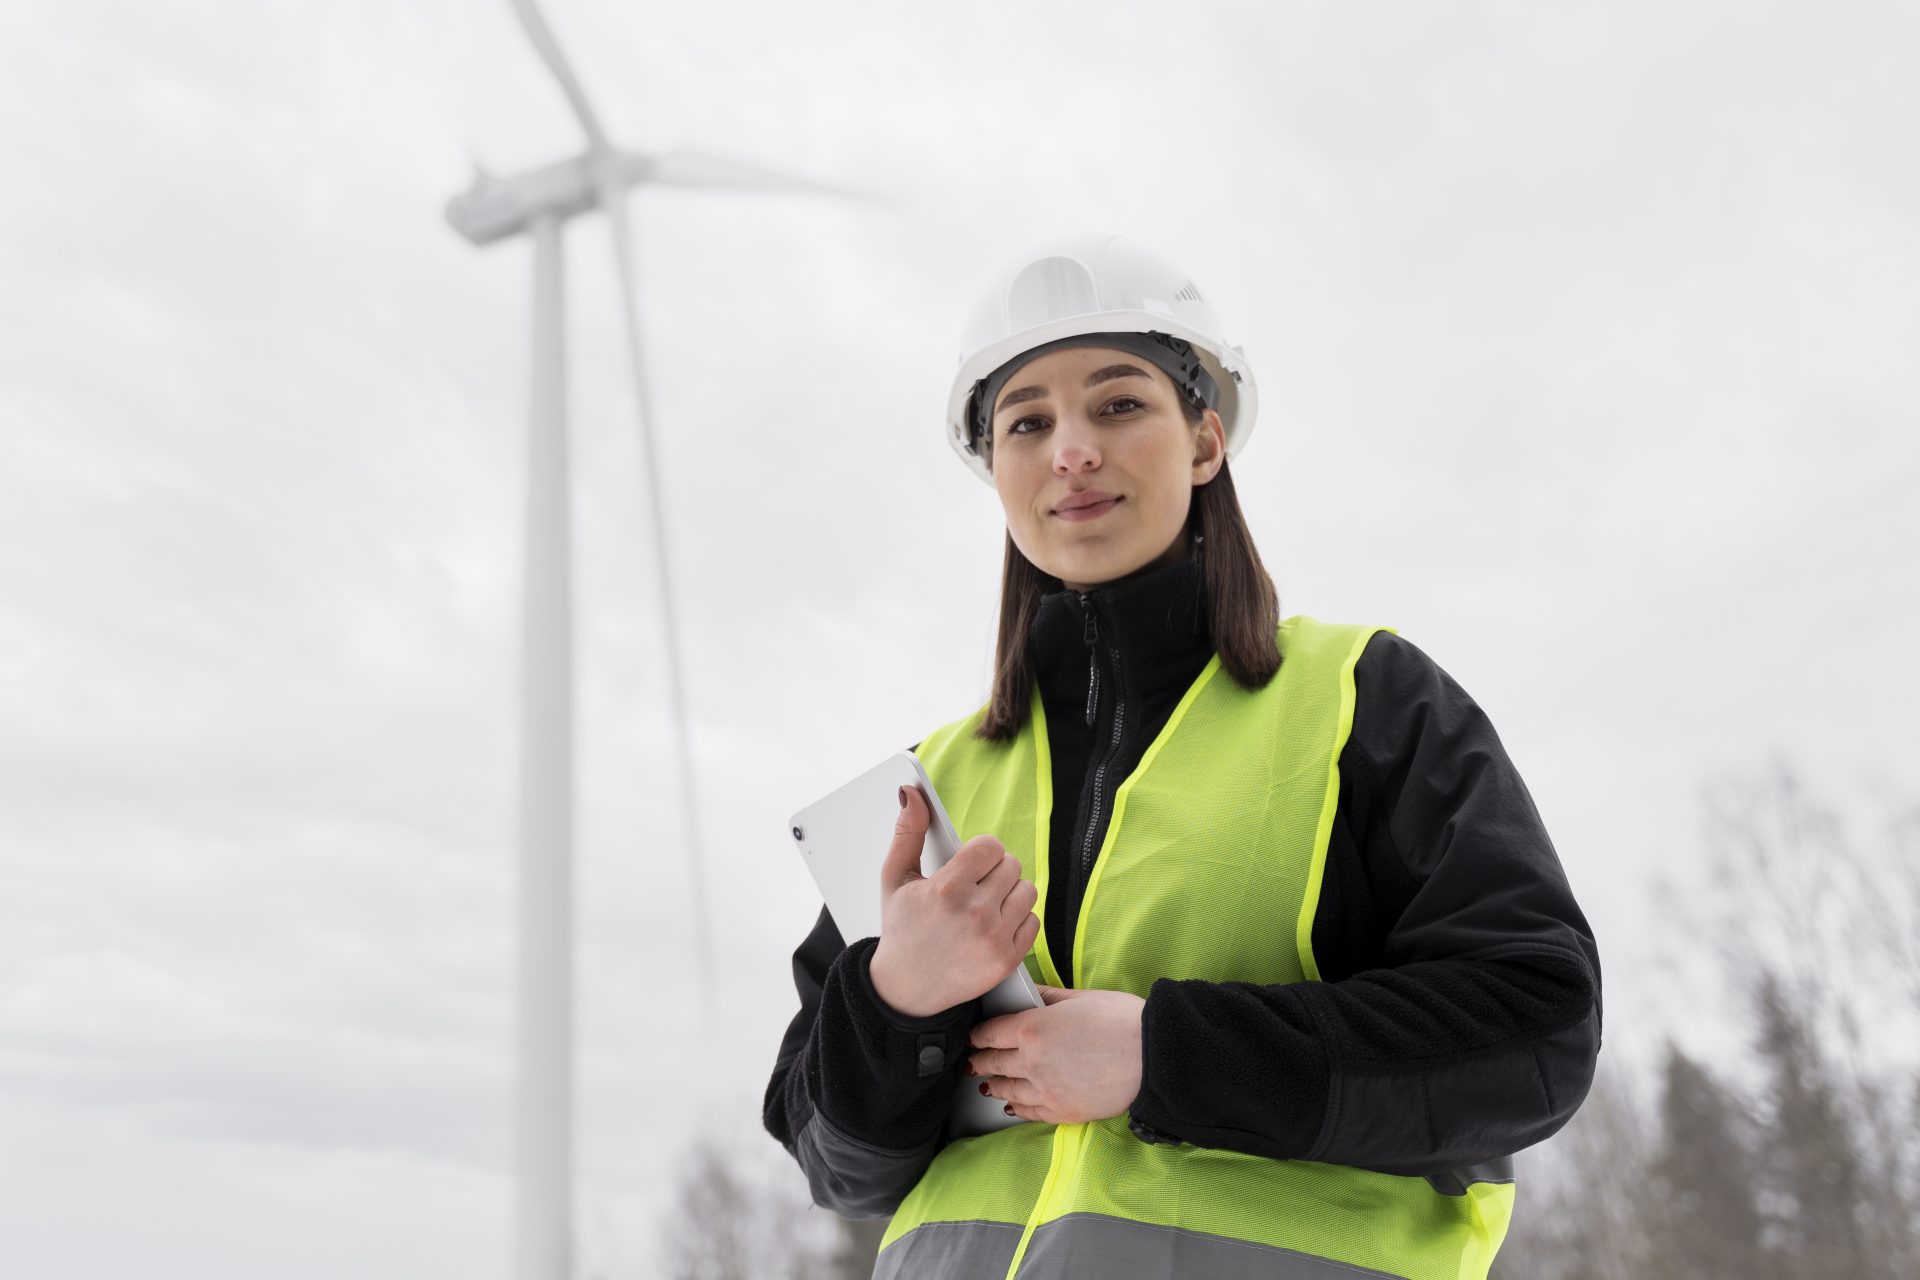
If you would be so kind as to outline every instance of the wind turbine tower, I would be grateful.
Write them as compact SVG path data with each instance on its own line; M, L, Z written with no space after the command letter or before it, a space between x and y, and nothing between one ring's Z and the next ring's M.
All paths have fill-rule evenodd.
M607 216L623 309L651 518L659 606L690 873L692 919L708 1026L714 1028L716 963L693 781L666 520L656 457L632 249L624 208L627 189L640 183L770 190L801 190L847 196L858 193L695 152L641 153L613 147L534 0L510 0L519 21L563 91L587 138L584 152L514 176L498 178L477 171L470 189L448 201L445 215L456 230L478 246L525 234L534 246L531 411L525 517L519 778L515 1260L515 1280L572 1279L573 803L573 650L570 516L564 366L562 230L569 219L598 210Z

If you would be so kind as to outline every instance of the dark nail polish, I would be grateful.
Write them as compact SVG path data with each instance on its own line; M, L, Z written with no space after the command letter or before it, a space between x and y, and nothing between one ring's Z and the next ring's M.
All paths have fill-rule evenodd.
M987 1082L983 1081L978 1086L980 1093L984 1096L989 1096L989 1087Z
M904 808L907 803L906 787L903 785L898 788L897 793L900 807Z
M1015 1114L1011 1104L1006 1104L1004 1107L1004 1113L1010 1116Z

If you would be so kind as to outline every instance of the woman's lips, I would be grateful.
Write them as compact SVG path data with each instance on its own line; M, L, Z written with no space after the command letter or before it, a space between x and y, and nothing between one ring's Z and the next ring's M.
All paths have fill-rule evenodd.
M1091 505L1057 509L1054 514L1059 518L1073 522L1081 522L1096 519L1107 513L1124 498L1116 497Z

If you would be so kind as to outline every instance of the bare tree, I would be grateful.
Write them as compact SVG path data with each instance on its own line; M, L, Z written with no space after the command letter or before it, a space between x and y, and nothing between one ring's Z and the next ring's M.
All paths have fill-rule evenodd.
M682 1163L684 1171L674 1206L664 1215L662 1273L671 1280L869 1280L879 1237L870 1223L852 1223L812 1204L804 1179L783 1150L755 1161L726 1152L710 1137L695 1144Z
M1884 960L1889 979L1904 996L1909 1008L1920 1013L1920 804L1911 804L1893 815L1886 827L1886 843L1891 855L1881 865L1867 870L1870 891L1866 895L1865 932L1870 948Z
M1832 1275L1874 1280L1885 1274L1866 1249L1859 1225L1864 1191L1862 1161L1836 1068L1823 1050L1814 1030L1815 1012L1796 1005L1787 985L1763 968L1754 984L1759 1052L1768 1069L1767 1117L1762 1168L1768 1242L1787 1275Z
M717 1148L702 1141L690 1153L667 1240L667 1275L673 1280L748 1280L753 1274L754 1216L756 1209Z
M1722 887L1712 925L1729 983L1751 1009L1765 1123L1763 1173L1769 1204L1767 1238L1792 1274L1910 1277L1920 1273L1920 979L1920 869L1913 858L1920 811L1896 813L1882 849L1865 848L1852 838L1840 812L1810 796L1793 767L1776 760L1761 778L1722 785L1711 796L1708 831L1713 881Z
M839 1237L835 1248L829 1259L829 1274L833 1280L870 1280L876 1264L880 1243L892 1219L840 1219L839 1224Z
M1490 1274L1494 1280L1644 1280L1655 1273L1648 1270L1644 1234L1649 1128L1628 1076L1603 1055L1586 1101L1556 1137L1517 1157L1514 1219Z
M1733 1009L1743 1020L1751 1053L1728 1064L1752 1083L1746 1091L1670 1043L1658 1116L1644 1118L1626 1081L1609 1084L1611 1061L1604 1056L1588 1103L1553 1140L1522 1156L1515 1221L1493 1274L1543 1280L1718 1280L1784 1280L1816 1275L1875 1280L1920 1276L1920 807L1899 811L1879 849L1858 845L1838 811L1810 795L1793 767L1777 759L1758 775L1710 785L1705 808L1709 866L1705 884L1656 886L1682 961L1704 942L1717 964L1719 990L1688 988L1689 1009Z
M1647 1170L1645 1231L1652 1273L1671 1277L1766 1276L1759 1192L1754 1175L1755 1120L1745 1102L1669 1040L1665 1069L1658 1149Z

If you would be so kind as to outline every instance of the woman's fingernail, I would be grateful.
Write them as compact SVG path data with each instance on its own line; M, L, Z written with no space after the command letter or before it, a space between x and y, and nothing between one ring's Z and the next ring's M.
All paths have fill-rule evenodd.
M1015 1114L1012 1105L1009 1103L1004 1106L1004 1113L1010 1116Z
M907 803L906 787L902 784L897 791L898 798L900 807L904 808Z
M982 1081L978 1087L980 1092L984 1097L990 1094L988 1082Z

